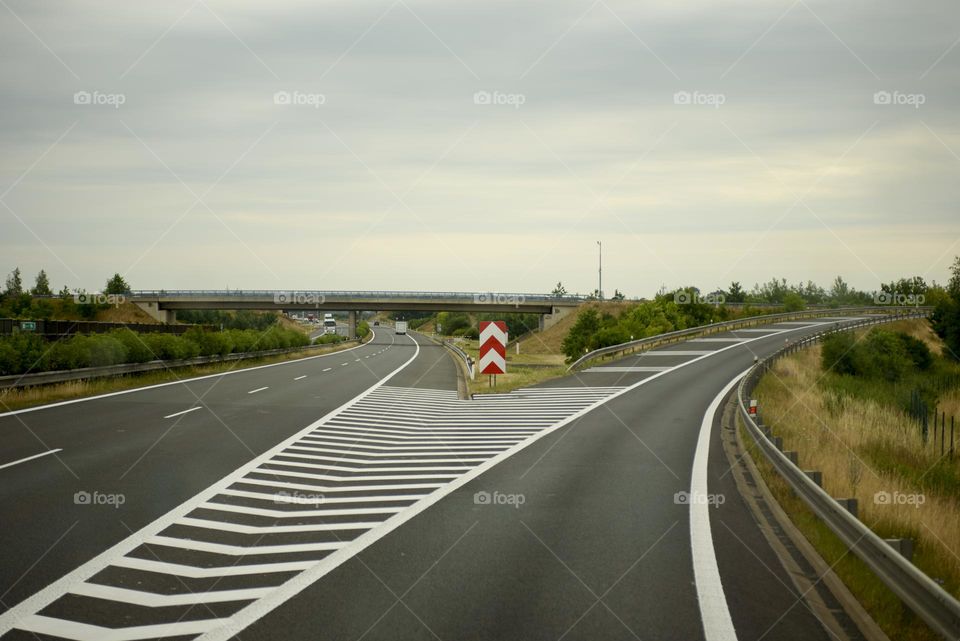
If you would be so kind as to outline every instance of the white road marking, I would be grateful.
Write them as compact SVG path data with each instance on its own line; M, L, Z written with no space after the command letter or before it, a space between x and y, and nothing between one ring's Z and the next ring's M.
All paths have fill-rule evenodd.
M307 375L302 375L298 377L296 377L292 380L297 381L298 381L303 379L307 377Z
M164 419L168 419L189 413L197 410L202 409L202 406L195 406L197 407L190 408L186 410L168 415L163 417Z
M724 593L713 542L710 520L711 505L708 501L708 473L709 451L714 418L722 402L729 392L749 370L748 369L729 382L713 400L708 407L702 422L694 458L689 498L690 530L695 582L706 641L736 641L737 637Z
M37 411L116 396L130 394L173 385L179 385L205 379L234 375L261 369L301 363L306 361L340 355L346 352L361 348L369 344L369 342L340 351L276 363L236 369L225 372L178 380L114 392L76 399L69 400L28 408L0 413L0 418L8 416ZM375 333L371 340L375 340Z
M139 626L115 629L80 623L39 615L30 615L18 624L18 628L32 633L83 641L133 641L138 639L196 635L215 629L228 623L230 619L215 619L196 621L183 621L175 623Z
M248 391L247 394L252 394L269 389L269 386L265 386L263 387Z
M345 363L341 363L341 366L346 366L350 364L347 362L343 362Z
M583 371L586 373L621 373L644 372L657 372L669 370L673 368L669 366L646 366L624 367L607 367L599 366L597 367L592 367Z
M62 451L62 448L59 448L51 450L34 455L8 463L0 465L0 469L11 467L15 465L42 457Z
M305 570L227 618L195 622L204 641L229 639L398 527L512 455L610 401L664 375L743 344L727 345L623 388L547 388L499 394L472 401L459 401L453 391L391 388L384 385L419 356L420 346L414 340L415 354L373 386L101 554L0 615L0 636L16 627L79 640L137 639L188 633L151 625L112 629L38 615L48 605L112 565L145 564L127 557L143 544L156 544L241 557L252 553L281 554L296 550L331 551L320 560L310 562ZM303 444L324 442L324 447L344 446L352 456L361 457L385 444L360 434L363 445L344 443L329 430L344 432L368 423L363 419L366 405L381 406L391 403L395 415L422 414L421 433L413 443L394 444L396 454L412 448L411 458L425 455L419 442L431 442L432 449L449 452L452 458L444 463L458 463L456 449L472 451L487 450L484 463L452 467L450 472L426 472L426 468L412 463L382 468L372 459L365 470L338 473L338 469L323 461L290 462L290 450L303 449ZM351 541L240 546L187 538L171 528L185 518L200 516L196 510L225 514L206 518L229 520L231 513L268 517L277 524L301 525L303 518L369 515L362 522L382 521ZM346 483L384 481L447 483L434 491L406 492L413 505L376 506L384 496L366 493L355 504L375 507L349 507L350 501L327 506L298 498L276 505L281 492L246 492L250 506L224 503L251 474L261 477L283 476L292 482L314 480ZM517 443L522 436L510 435L491 446L478 446L468 433L458 438L442 433L433 433L433 427L458 427L463 408L489 408L488 424L512 430L512 422L502 415L513 406L531 410L539 402L542 416L522 419L524 426L534 425L540 430ZM185 570L178 564L162 564L178 573L193 572L208 576L243 574L245 569L216 568ZM286 560L278 555L276 564L257 564L276 569Z
M697 356L708 355L715 352L708 350L660 350L656 351L650 351L644 352L642 356Z
M710 337L708 338L698 338L690 339L686 342L695 343L716 343L739 342L743 342L750 339L745 338L731 337Z
M323 369L322 371L325 372L330 371L333 369L328 367L328 368Z

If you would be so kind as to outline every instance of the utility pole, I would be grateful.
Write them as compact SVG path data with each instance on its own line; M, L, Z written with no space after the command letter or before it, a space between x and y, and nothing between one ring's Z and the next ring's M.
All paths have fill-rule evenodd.
M598 287L598 299L602 301L603 300L602 289L602 242L597 240L597 244L599 249L599 257L598 280L599 280Z

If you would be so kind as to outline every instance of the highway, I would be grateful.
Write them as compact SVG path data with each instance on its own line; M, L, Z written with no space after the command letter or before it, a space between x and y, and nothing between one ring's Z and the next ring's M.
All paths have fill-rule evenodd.
M6 438L0 469L2 639L631 639L829 639L740 499L723 450L715 411L738 376L759 356L839 319L816 319L714 335L609 362L534 388L458 401L455 365L444 349L414 334L398 337L383 327L370 344L340 353L0 417ZM105 504L75 504L76 492L98 492Z

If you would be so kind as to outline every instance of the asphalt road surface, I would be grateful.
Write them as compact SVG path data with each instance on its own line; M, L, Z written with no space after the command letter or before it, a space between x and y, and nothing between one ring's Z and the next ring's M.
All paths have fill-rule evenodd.
M382 329L371 344L338 354L1 417L5 438L0 470L0 591L0 639L552 639L828 639L828 635L799 595L737 494L713 418L723 391L759 356L837 319L821 319L712 336L621 359L535 388L468 401L457 400L455 365L444 349L414 334L400 337Z

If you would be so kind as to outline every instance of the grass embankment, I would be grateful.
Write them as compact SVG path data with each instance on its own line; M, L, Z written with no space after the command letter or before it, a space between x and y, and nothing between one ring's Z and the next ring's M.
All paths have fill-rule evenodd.
M960 457L941 456L939 444L925 443L917 422L909 417L903 404L910 391L932 377L940 377L960 368L938 356L930 369L905 372L899 379L838 374L821 368L823 348L820 344L778 361L756 390L765 423L784 440L784 449L798 451L801 468L822 470L824 489L834 497L857 497L860 519L883 538L909 538L915 540L914 563L956 597L960 592ZM788 513L829 564L838 563L836 571L892 639L922 640L937 638L908 611L837 539L787 490L768 468L764 477ZM905 321L884 328L917 337L938 354L941 346L924 321ZM943 410L959 397L956 389L937 400ZM857 338L863 340L868 331L858 332Z
M11 411L56 402L81 398L163 383L186 380L195 377L241 370L257 366L292 361L345 350L356 346L356 342L345 342L324 347L305 349L284 354L197 366L185 367L112 377L74 381L34 387L0 390L0 411Z

